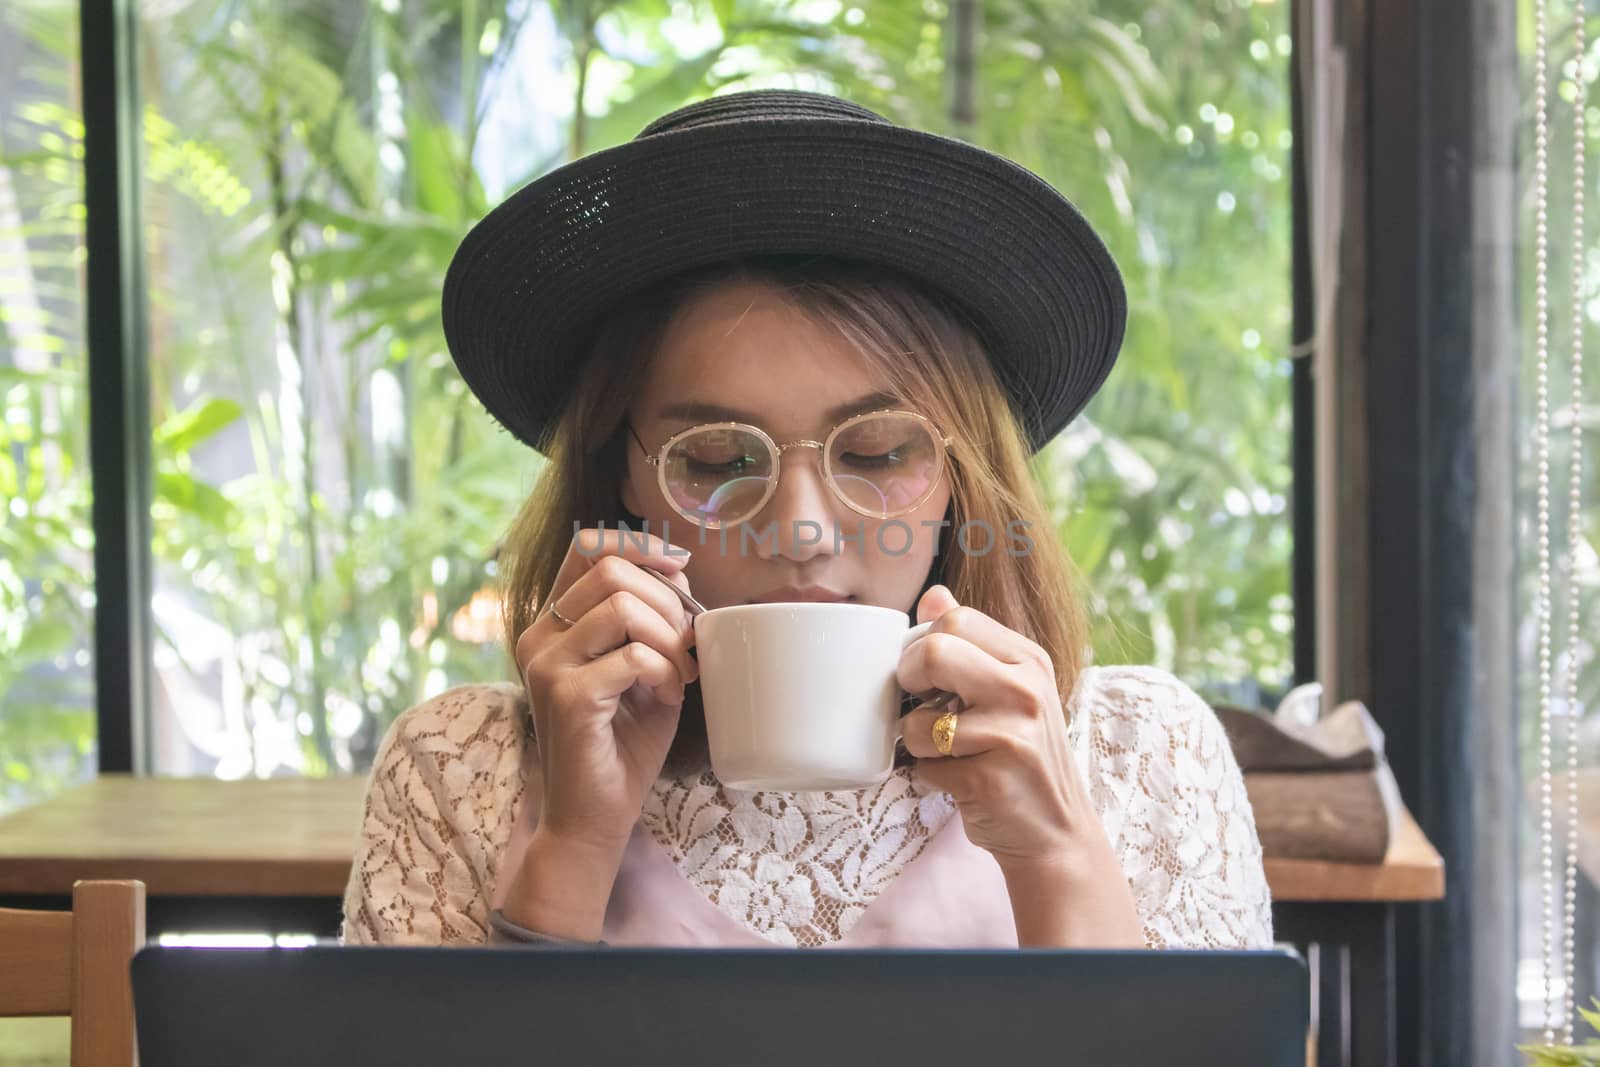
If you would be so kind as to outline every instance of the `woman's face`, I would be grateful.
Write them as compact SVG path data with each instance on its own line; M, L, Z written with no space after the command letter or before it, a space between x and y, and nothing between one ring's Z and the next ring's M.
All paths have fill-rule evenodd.
M705 531L677 513L662 494L654 468L630 436L622 499L627 509L646 519L648 530L693 553L685 571L697 598L711 608L762 600L843 599L910 611L930 571L950 493L947 471L929 499L909 513L885 520L856 513L834 495L822 474L820 449L794 447L781 453L779 486L763 509L741 527ZM882 396L883 383L872 378L845 338L816 325L764 283L742 282L724 284L687 303L673 319L628 416L644 446L654 454L671 435L705 421L741 421L761 428L779 445L800 439L823 441L838 422L860 410L908 405ZM671 411L698 404L696 412Z

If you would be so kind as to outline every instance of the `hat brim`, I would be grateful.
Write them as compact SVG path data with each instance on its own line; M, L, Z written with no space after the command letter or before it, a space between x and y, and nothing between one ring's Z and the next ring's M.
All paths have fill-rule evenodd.
M816 254L881 263L947 293L970 313L1035 451L1080 413L1106 378L1120 349L1127 316L1123 279L1106 247L1076 208L1042 178L1002 157L954 139L879 122L787 119L729 122L655 134L585 156L524 186L487 215L463 240L446 274L442 303L444 334L461 374L492 415L520 440L541 451L571 392L585 356L582 347L599 316L617 301L686 269L747 255Z

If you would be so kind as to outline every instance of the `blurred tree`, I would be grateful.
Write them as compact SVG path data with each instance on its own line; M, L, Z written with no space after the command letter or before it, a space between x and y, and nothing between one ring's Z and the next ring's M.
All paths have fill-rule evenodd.
M722 89L786 84L839 92L902 122L969 139L1035 168L1089 214L1127 274L1133 313L1121 365L1087 415L1036 459L1036 471L1097 608L1097 655L1160 663L1216 694L1244 700L1288 681L1288 186L1287 25L1282 3L1216 0L1201 6L1108 0L987 0L982 4L880 0L375 0L362 6L267 0L196 1L145 9L147 251L152 264L154 422L160 427L157 513L164 692L188 742L227 774L363 768L382 729L402 708L448 684L508 675L483 606L497 537L538 472L538 460L494 427L454 375L437 318L439 283L459 237L504 190L577 155L629 139L658 114ZM46 54L71 57L59 10L47 4L0 24ZM518 110L520 174L486 167L486 125ZM76 207L76 184L60 174L27 190L23 218ZM55 136L61 159L81 150L68 112L32 116L34 137ZM42 649L77 607L32 615L17 629ZM86 529L86 491L55 483L54 505ZM181 682L214 676L209 716ZM31 151L0 157L0 169L45 165ZM46 564L21 556L20 576L38 582ZM59 717L85 746L92 721ZM81 602L87 578L63 583L61 596ZM43 385L31 377L13 388L31 404ZM69 352L82 345L73 327L52 333ZM63 702L38 690L41 717ZM49 266L31 244L29 269Z

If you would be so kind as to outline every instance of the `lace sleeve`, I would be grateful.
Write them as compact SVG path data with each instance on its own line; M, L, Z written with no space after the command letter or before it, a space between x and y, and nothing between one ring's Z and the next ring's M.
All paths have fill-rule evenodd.
M489 941L488 896L497 861L510 833L510 814L520 786L520 745L514 695L497 686L467 686L447 692L402 714L391 726L380 745L368 783L357 850L345 896L341 941L348 944L480 944Z
M1098 772L1092 789L1132 887L1148 945L1154 948L1266 948L1273 944L1270 899L1255 822L1241 774L1220 720L1205 701L1176 677L1155 668L1095 668L1092 750Z

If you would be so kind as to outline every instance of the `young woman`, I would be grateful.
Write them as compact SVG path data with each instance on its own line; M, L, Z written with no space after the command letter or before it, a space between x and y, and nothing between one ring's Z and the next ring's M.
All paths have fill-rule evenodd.
M550 462L507 537L502 560L506 632L520 680L451 689L398 717L374 764L342 933L348 943L596 942L657 945L1263 947L1272 943L1269 897L1250 806L1225 734L1211 709L1183 683L1153 667L1086 666L1086 632L1072 573L1030 475L1029 458L1084 408L1116 359L1127 307L1112 258L1073 206L1029 171L964 143L894 126L867 110L821 94L763 91L719 96L660 118L631 143L578 160L516 193L467 236L445 281L444 320L455 362L490 413ZM880 787L827 793L744 792L723 787L709 770L690 619L676 594L648 566L710 608L753 601L840 599L897 608L932 630L907 647L896 672L908 693L955 692L959 715L918 707L903 720L906 755Z

